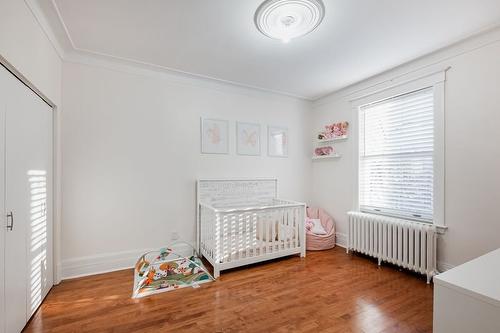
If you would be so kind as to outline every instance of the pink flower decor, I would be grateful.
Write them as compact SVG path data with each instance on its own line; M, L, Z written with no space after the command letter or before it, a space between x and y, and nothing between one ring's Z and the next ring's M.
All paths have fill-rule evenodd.
M318 139L322 140L323 139L331 139L339 137L346 136L348 127L348 122L340 122L338 123L331 124L325 126L325 130L318 135Z
M343 136L347 135L348 122L342 122L341 125L341 136Z
M334 148L330 146L327 146L323 147L319 147L315 149L315 155L318 156L323 156L330 155L334 152Z

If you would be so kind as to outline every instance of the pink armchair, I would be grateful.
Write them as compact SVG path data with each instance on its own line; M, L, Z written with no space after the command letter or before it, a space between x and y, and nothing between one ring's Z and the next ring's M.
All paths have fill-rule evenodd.
M330 249L335 247L335 226L333 218L326 213L323 209L319 208L307 207L307 217L314 219L320 219L321 223L323 227L327 233L326 235L317 235L306 229L306 250L323 250Z

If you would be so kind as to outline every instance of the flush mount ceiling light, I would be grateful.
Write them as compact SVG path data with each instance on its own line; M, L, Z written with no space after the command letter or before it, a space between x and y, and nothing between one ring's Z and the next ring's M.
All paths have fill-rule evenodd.
M281 40L286 43L292 39L303 36L314 30L321 22L324 16L325 12L324 6L322 0L267 0L259 6L255 14L255 24L260 32L270 38Z

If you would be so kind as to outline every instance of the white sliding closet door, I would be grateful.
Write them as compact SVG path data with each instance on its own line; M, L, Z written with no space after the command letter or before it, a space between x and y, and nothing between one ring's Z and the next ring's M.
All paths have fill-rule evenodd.
M7 75L7 93L5 119L5 211L8 216L8 225L12 225L5 232L5 298L6 332L19 332L37 308L53 283L52 254L52 134L52 109L35 94L12 75L4 71L3 75Z
M5 294L4 289L5 281L4 276L5 267L4 263L5 255L5 234L6 230L4 221L6 216L4 205L5 201L4 197L5 191L5 146L5 116L6 98L5 69L0 66L0 215L2 223L0 230L0 333L5 333L5 327L6 318L5 313Z

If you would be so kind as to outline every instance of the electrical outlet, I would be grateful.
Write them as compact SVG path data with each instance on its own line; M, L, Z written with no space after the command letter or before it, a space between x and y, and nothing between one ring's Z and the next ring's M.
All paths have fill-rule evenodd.
M176 232L172 232L171 235L171 240L172 240L174 241L179 239L179 234Z

